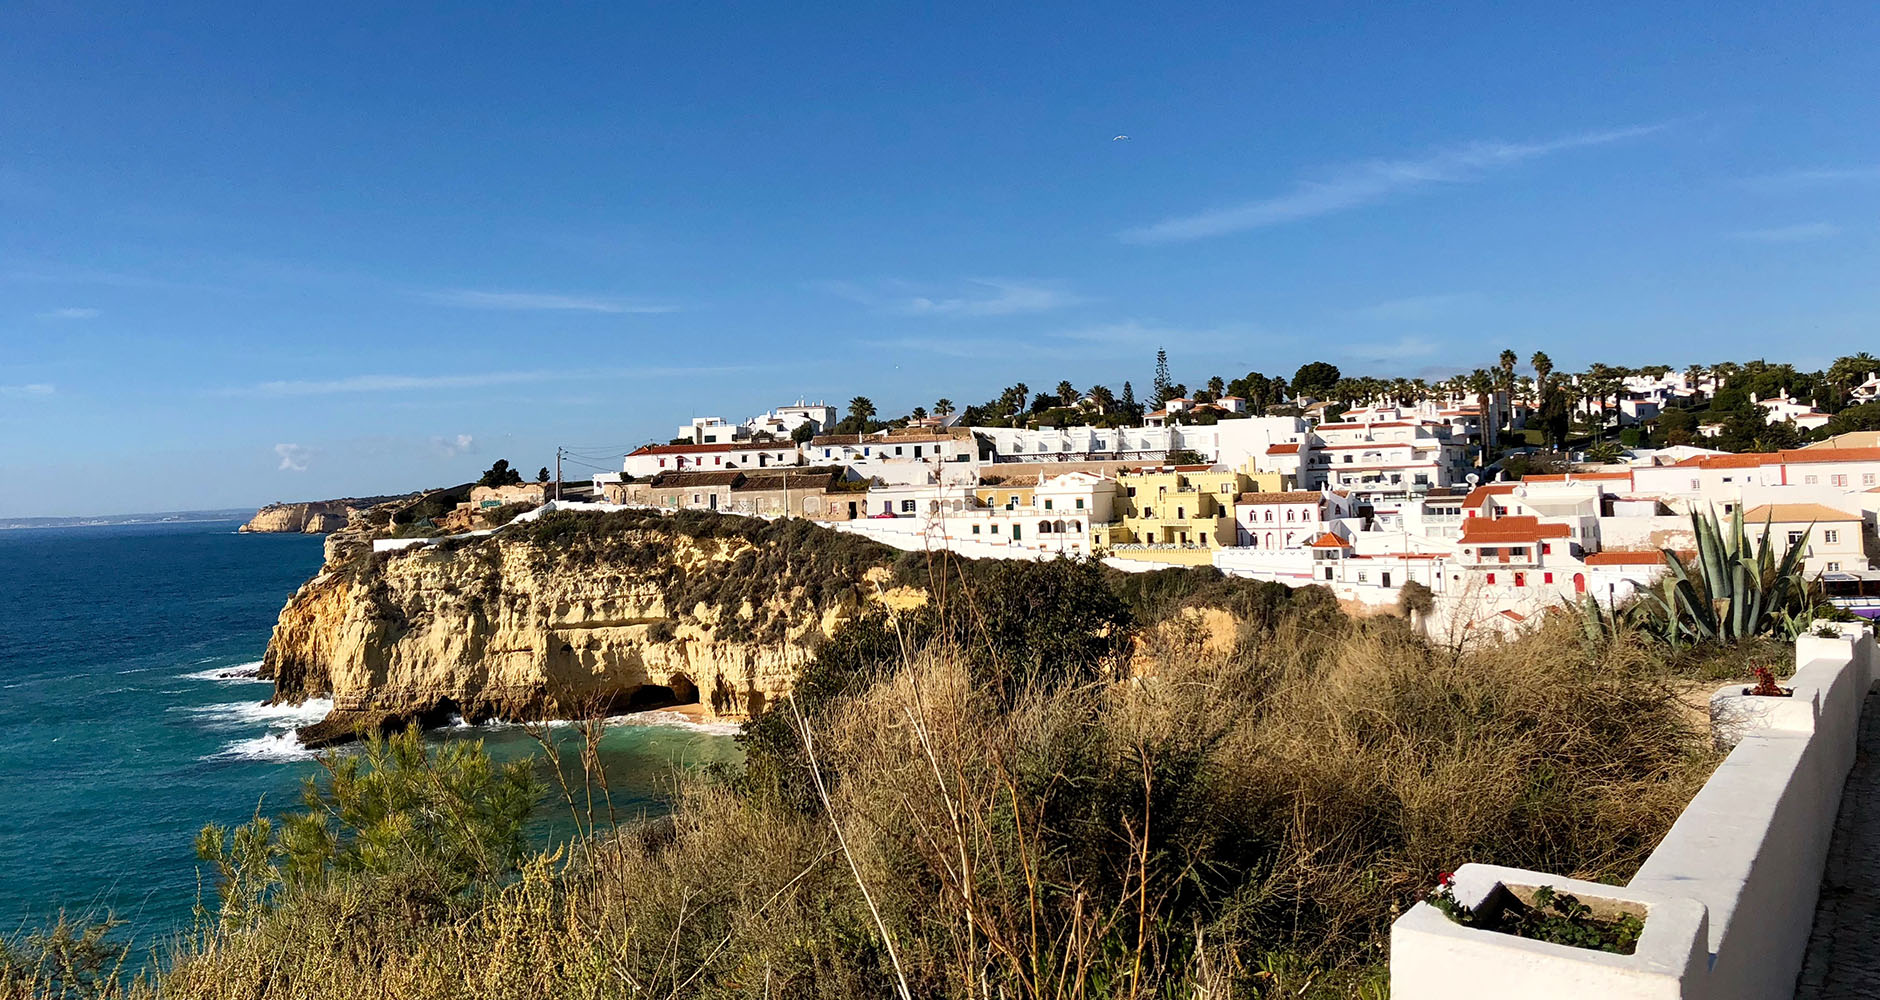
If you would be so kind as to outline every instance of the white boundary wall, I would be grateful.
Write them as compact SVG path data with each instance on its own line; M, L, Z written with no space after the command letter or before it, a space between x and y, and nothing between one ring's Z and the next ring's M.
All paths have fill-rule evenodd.
M1797 640L1793 698L1745 697L1739 684L1720 690L1711 703L1721 738L1736 744L1628 886L1621 888L1489 865L1464 865L1457 873L1456 895L1464 904L1477 905L1501 887L1553 886L1588 901L1645 912L1645 927L1634 955L1623 956L1535 941L1455 924L1428 903L1419 903L1392 925L1391 994L1395 1000L1469 1000L1473 998L1679 998L1683 1000L1785 1000L1792 997L1811 929L1827 852L1855 751L1861 707L1875 680L1875 641L1866 625L1833 625L1841 637L1804 636Z

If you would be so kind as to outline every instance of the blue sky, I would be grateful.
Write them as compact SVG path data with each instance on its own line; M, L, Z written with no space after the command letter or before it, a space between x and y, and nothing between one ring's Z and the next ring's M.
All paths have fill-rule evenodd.
M533 471L562 443L596 455L661 438L693 414L740 418L785 401L869 395L886 415L944 396L966 404L1012 383L1148 384L1156 347L1167 346L1177 380L1283 371L1320 357L1356 374L1438 374L1544 348L1563 367L1766 357L1812 366L1873 343L1880 302L1880 129L1875 128L1880 16L1873 4L907 5L354 5L99 5L62 1L0 8L0 515L161 510L382 492L465 480L499 456Z

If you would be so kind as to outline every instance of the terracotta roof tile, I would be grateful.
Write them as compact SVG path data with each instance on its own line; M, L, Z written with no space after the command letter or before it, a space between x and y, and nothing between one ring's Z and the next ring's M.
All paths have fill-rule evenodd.
M1478 518L1468 519L1463 522L1460 542L1466 544L1535 541L1544 539L1569 537L1569 527L1564 524L1541 523L1535 515L1519 515L1494 519Z

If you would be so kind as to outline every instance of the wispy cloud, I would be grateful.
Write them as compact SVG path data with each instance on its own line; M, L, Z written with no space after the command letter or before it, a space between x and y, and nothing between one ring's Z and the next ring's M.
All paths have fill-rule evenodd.
M420 298L435 304L464 308L492 310L582 312L608 314L660 314L680 311L677 305L644 302L620 298L531 292L511 292L476 290L447 290L420 293Z
M869 342L873 346L969 359L983 359L990 356L1009 358L1063 358L1068 354L1087 359L1138 358L1149 356L1159 346L1178 345L1185 350L1201 352L1242 348L1262 335L1259 330L1244 326L1192 329L1128 320L1119 322L1036 333L1019 338L935 336L931 337L908 336Z
M1420 295L1393 299L1351 310L1350 315L1357 319L1394 322L1407 322L1424 321L1476 309L1487 303L1487 296L1477 292L1463 292Z
M44 320L83 320L96 318L102 315L101 310L94 308L72 307L49 310L36 314L36 318Z
M459 434L452 437L438 436L431 438L431 449L443 458L451 458L461 454L473 453L476 449L476 443L474 437L468 434Z
M626 369L547 370L417 375L387 374L361 374L328 379L276 380L222 390L223 395L278 397L465 389L474 389L523 384L594 379L628 379L721 374L752 370L756 365L694 367L688 366L649 367Z
M273 448L280 461L278 471L303 472L308 468L314 455L314 450L292 443L278 443Z
M1751 187L1767 189L1779 189L1843 183L1851 183L1880 181L1880 165L1868 166L1805 168L1744 179L1744 183Z
M1731 234L1736 239L1768 243L1795 243L1815 241L1833 237L1841 233L1841 226L1825 222L1811 222L1771 228L1741 231Z
M45 383L28 383L13 385L0 385L0 397L17 398L46 398L56 394L56 388L53 384Z
M1152 244L1183 242L1297 221L1381 202L1397 195L1434 184L1474 181L1494 170L1567 151L1605 145L1654 133L1667 126L1659 124L1583 133L1535 142L1476 141L1419 158L1371 161L1336 168L1321 178L1302 180L1280 195L1168 219L1119 234L1126 242Z
M849 300L889 313L912 316L993 317L1042 313L1082 303L1088 300L1071 292L1058 283L1034 280L994 278L964 279L948 292L903 281L890 281L871 286L852 282L824 282L818 287Z

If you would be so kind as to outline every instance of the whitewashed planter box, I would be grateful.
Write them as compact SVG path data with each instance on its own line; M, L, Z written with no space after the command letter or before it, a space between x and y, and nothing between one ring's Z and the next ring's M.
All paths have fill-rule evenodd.
M1459 902L1475 910L1505 887L1522 896L1543 885L1574 896L1600 914L1634 913L1643 917L1645 925L1633 954L1624 955L1533 940L1497 931L1460 925L1429 903L1419 903L1392 925L1390 970L1392 997L1456 997L1461 996L1608 998L1685 998L1682 984L1708 963L1706 911L1699 902L1499 866L1466 864L1457 871L1453 890ZM1492 969L1492 982L1477 976Z
M1390 963L1393 1000L1463 1000L1512 997L1575 1000L1609 997L1676 997L1688 1000L1790 1000L1803 959L1846 775L1853 761L1862 707L1875 678L1875 643L1867 624L1834 625L1836 637L1805 635L1796 642L1796 669L1787 698L1746 696L1740 684L1718 690L1710 705L1721 745L1734 746L1627 887L1606 886L1539 873L1470 864L1457 871L1457 899L1473 906L1501 886L1552 886L1584 900L1645 908L1644 928L1635 954L1627 956L1561 946L1455 924L1431 905L1419 904L1393 924Z

